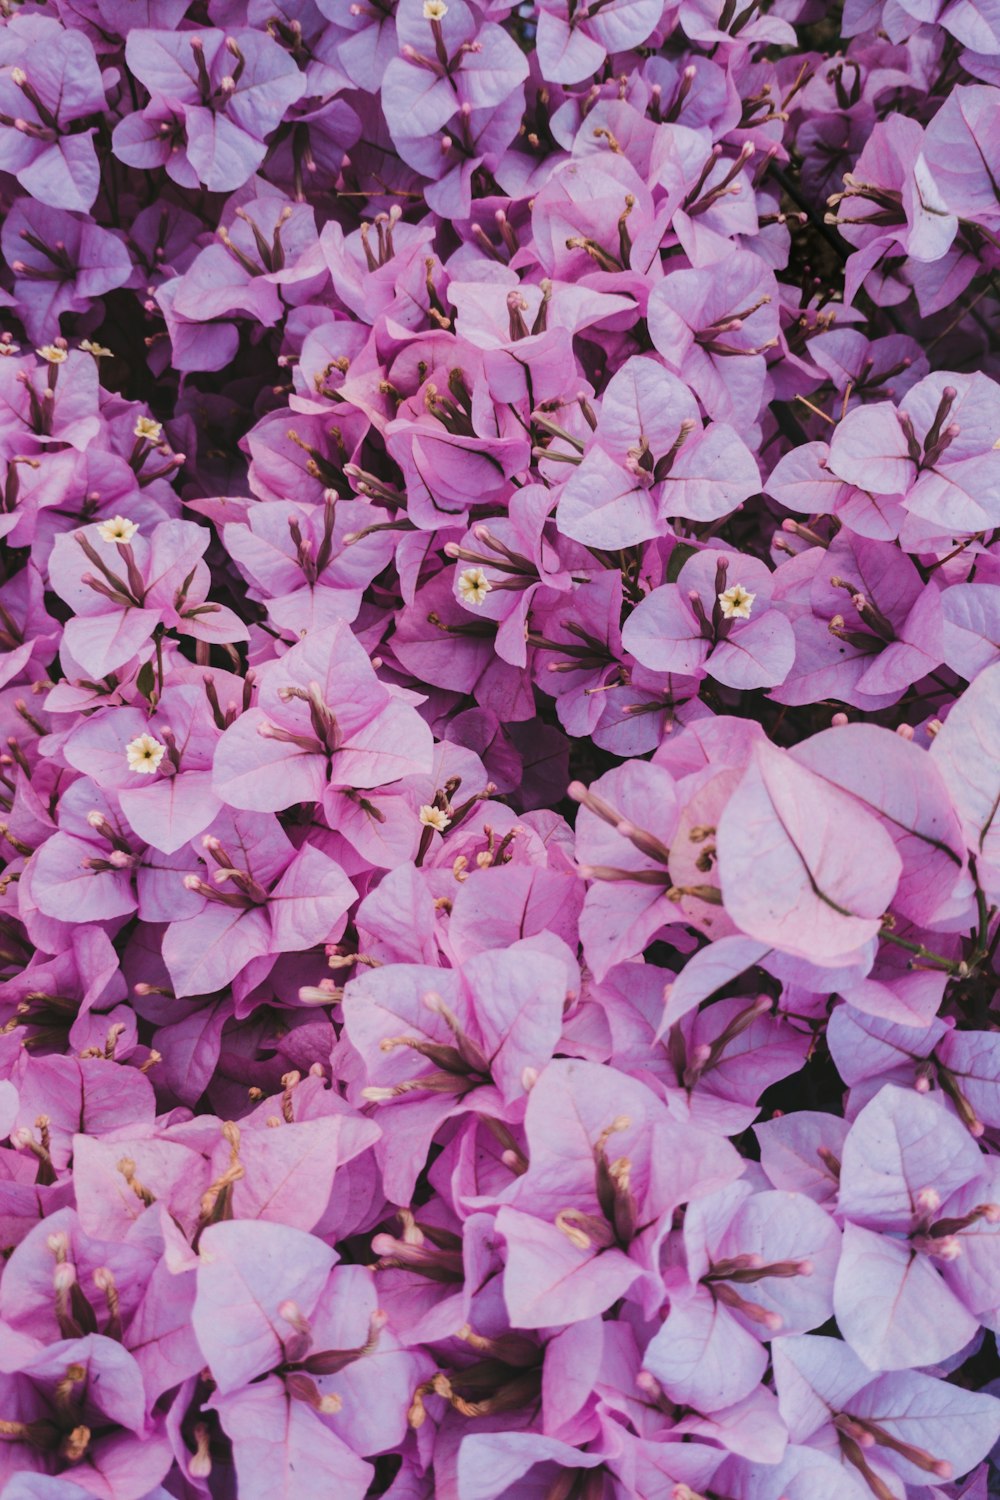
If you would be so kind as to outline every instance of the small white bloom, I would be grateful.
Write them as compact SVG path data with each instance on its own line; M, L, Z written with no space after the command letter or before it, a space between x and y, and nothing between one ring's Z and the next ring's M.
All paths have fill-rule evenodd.
M423 805L419 811L419 820L422 825L433 828L442 834L450 824L450 820L442 809L429 805Z
M99 524L98 533L102 540L109 543L123 544L129 543L139 530L138 524L121 516L115 516L110 520Z
M448 8L443 0L424 0L423 9L423 16L425 20L432 21L440 21L446 16Z
M90 354L96 359L108 357L113 357L113 351L108 348L88 339L82 340L79 347L82 352L86 352Z
M159 442L162 432L162 427L160 423L148 417L140 416L137 420L134 427L134 435L151 443Z
M66 361L68 356L66 349L54 344L47 344L37 349L36 354L50 364L57 365Z
M492 590L492 585L482 569L478 567L465 569L458 577L458 591L464 603L480 606L485 602L486 595Z
M126 755L129 769L136 773L152 775L156 772L166 752L166 746L145 732L128 743L126 747Z
M735 584L719 594L718 599L725 619L749 619L752 606L756 597L755 593L749 592L741 584Z

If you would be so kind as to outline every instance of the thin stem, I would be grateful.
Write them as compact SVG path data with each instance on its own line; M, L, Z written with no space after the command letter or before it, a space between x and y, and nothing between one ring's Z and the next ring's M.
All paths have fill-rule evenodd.
M952 960L928 949L923 945L914 943L899 937L883 928L879 934L881 938L915 955L928 963L943 969L959 977L967 977L968 967L963 961Z

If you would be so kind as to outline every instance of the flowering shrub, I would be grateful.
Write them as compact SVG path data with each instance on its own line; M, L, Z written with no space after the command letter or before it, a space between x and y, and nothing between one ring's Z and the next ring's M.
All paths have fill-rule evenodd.
M495 1500L981 1500L1000 1493L1000 1366L1000 10L994 0L196 0L9 0L0 19L0 721L0 1497L4 1500Z

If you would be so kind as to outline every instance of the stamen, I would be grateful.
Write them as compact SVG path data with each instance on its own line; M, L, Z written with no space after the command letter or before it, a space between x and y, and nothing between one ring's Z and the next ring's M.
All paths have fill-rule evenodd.
M196 1479L207 1479L212 1474L212 1463L210 1455L210 1435L208 1425L202 1422L197 1422L194 1427L193 1435L196 1446L196 1451L188 1460L187 1468L190 1476Z
M282 1377L289 1396L306 1404L321 1415L334 1415L342 1409L343 1399L334 1393L322 1394L311 1377L300 1372L288 1372Z
M117 1170L124 1178L129 1187L137 1198L146 1206L152 1205L156 1200L155 1195L143 1185L136 1175L136 1164L131 1158L123 1157L117 1162Z
M594 1248L601 1249L610 1247L614 1241L614 1235L607 1221L578 1209L568 1207L558 1211L553 1220L556 1228L578 1249L586 1251Z

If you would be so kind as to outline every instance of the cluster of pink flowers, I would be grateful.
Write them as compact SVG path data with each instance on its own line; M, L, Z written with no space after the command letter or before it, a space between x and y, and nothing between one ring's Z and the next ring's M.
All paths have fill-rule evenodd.
M4 0L0 25L0 1492L8 1500L981 1500L1000 1493L1000 1360L1000 3L985 0Z

